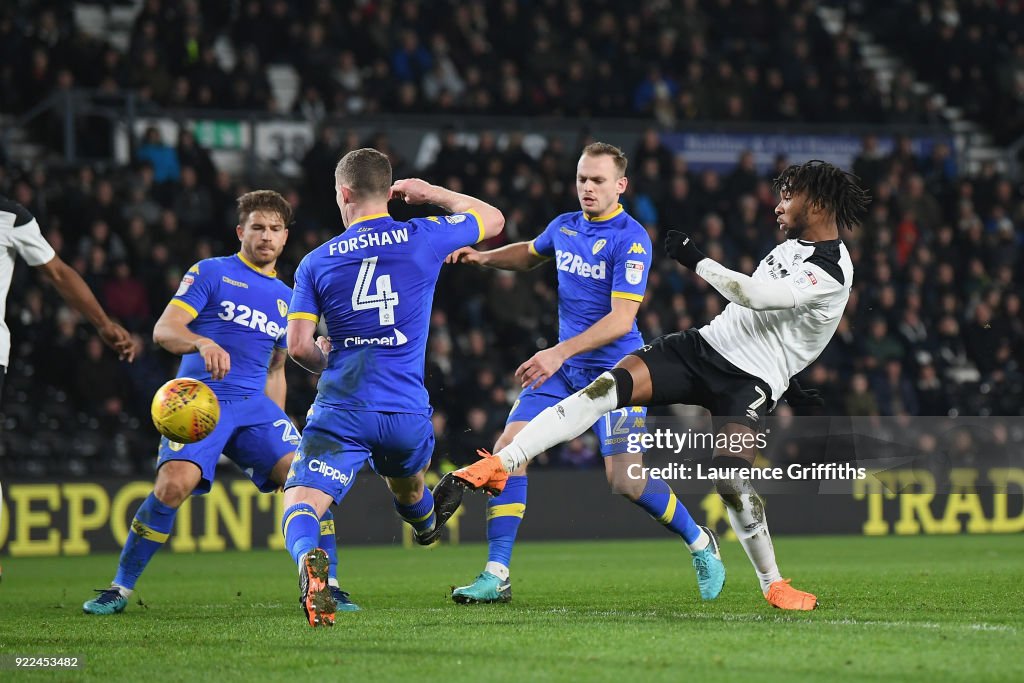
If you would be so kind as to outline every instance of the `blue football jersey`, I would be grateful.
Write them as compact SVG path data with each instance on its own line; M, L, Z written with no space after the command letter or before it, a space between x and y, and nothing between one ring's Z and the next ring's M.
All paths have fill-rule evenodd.
M352 223L345 232L308 253L297 268L289 318L325 320L332 347L327 366L319 379L317 403L352 410L429 414L431 410L423 378L431 307L437 278L445 257L455 249L477 243L483 236L483 224L474 212L400 222L385 214L366 216Z
M562 341L580 334L610 312L612 298L623 298L639 302L643 300L651 264L652 244L646 230L620 206L605 216L588 218L580 211L564 214L555 218L531 244L531 251L539 256L553 257L557 268L559 311L559 337ZM611 368L624 356L644 345L635 320L630 332L605 346L574 356L566 361L567 365L585 368Z
M195 318L188 326L192 332L214 340L230 354L230 370L222 380L213 381L205 368L205 362L198 352L183 355L177 376L195 378L207 383L220 399L235 400L264 393L268 369L274 347L284 348L290 288L275 277L265 274L239 254L233 256L205 259L192 266L182 279L180 286L170 303L185 310Z

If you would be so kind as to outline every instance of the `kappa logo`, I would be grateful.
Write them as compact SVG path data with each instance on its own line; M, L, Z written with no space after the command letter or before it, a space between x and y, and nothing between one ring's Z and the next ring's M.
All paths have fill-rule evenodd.
M288 305L285 301L281 299L276 300L278 310L281 317L286 317L288 310Z
M643 245L637 242L633 242L627 253L630 254L647 254L647 252L643 246Z
M436 223L439 223L440 221L439 217L435 216L428 216L427 219Z
M595 255L600 252L607 243L606 239L602 238L602 239L597 240L592 249L592 254Z
M190 273L194 273L198 274L200 272L198 263L196 263L187 271Z
M455 225L460 223L466 220L466 215L462 214L455 214L444 217L448 223Z

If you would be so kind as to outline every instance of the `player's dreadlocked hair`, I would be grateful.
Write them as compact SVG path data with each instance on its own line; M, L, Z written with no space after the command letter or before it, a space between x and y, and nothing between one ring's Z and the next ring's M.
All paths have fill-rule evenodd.
M806 193L807 200L814 206L826 210L834 216L838 227L852 228L859 223L866 210L871 198L865 190L861 188L858 177L822 160L812 160L802 164L789 166L773 182L773 190L780 195L788 194Z

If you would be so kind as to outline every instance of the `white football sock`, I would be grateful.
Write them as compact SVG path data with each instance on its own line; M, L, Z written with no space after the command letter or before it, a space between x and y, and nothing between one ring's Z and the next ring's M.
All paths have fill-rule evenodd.
M496 454L500 458L505 470L510 473L518 469L537 456L555 445L569 441L589 429L601 416L617 407L617 394L614 377L606 371L583 390L566 398L554 406L547 408L529 422L510 443Z
M711 542L710 536L705 532L703 528L700 528L700 534L694 542L686 544L691 552L698 552L708 547Z
M484 570L494 575L503 581L507 580L510 574L510 568L498 562L488 561Z
M340 584L338 579L336 578L329 578L328 581L328 586L333 587L339 587L340 589Z
M737 511L726 501L726 507L731 525L755 570L763 592L767 593L770 585L782 578L777 565L772 541L767 524L762 501L756 493L745 493L737 495L741 506Z
M118 589L121 596L126 598L130 597L134 590L112 582L111 587Z

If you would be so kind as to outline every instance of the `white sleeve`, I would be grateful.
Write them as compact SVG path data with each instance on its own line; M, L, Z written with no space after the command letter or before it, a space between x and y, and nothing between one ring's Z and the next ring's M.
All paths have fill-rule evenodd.
M38 266L46 264L56 256L55 251L42 235L37 221L33 217L29 222L15 226L11 232L12 242L19 255L31 266Z
M804 262L798 269L779 283L789 287L797 306L814 305L822 300L831 298L835 294L843 289L843 285L838 282L822 268L814 263Z
M775 281L755 280L749 276L726 268L711 258L705 258L697 264L696 273L711 285L728 300L740 306L756 310L773 310L793 308L799 305L792 288L783 281Z

